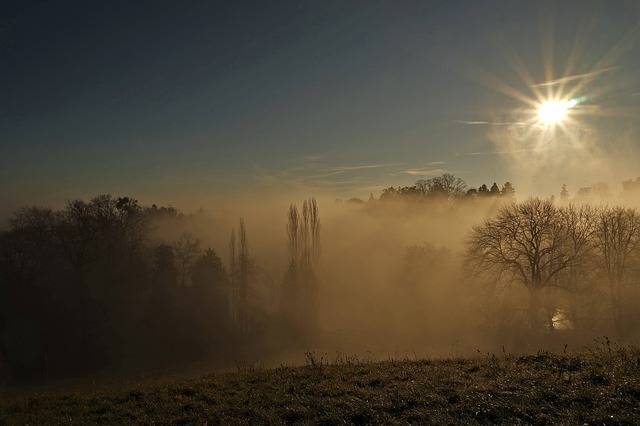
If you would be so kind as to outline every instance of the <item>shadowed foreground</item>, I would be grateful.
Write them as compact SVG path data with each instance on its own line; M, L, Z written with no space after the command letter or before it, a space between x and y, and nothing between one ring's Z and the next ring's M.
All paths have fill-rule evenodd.
M362 424L463 424L505 423L510 424L640 424L640 351L636 348L620 348L606 342L601 350L576 354L554 354L543 352L531 356L495 355L479 355L472 359L442 359L392 360L381 362L362 362L351 359L341 359L329 365L313 354L309 354L307 367L282 367L274 369L247 369L190 380L133 384L87 392L46 394L3 400L0 406L0 424L11 424L155 423L164 424L269 424L292 423L335 424L341 423Z

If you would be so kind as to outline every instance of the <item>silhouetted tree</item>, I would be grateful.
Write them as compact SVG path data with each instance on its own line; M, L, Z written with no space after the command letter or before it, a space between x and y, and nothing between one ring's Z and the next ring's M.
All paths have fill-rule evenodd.
M193 287L198 287L212 289L221 294L226 294L228 281L227 275L221 260L212 248L208 248L194 263L191 269L191 281Z
M59 260L60 244L55 235L58 224L58 217L52 210L36 207L19 209L9 221L10 225L8 232L3 232L3 240L0 246L0 252L5 280L17 288L29 288L42 278L42 274L50 273L51 261Z
M624 289L632 283L633 277L632 273L633 269L632 261L637 258L640 247L640 217L635 209L627 209L619 207L604 208L599 212L597 230L595 234L596 247L600 255L600 264L606 278L610 299L613 322L619 335L623 334L624 328Z
M176 294L178 287L178 273L175 261L174 251L172 246L165 244L161 244L155 248L154 253L155 257L152 281L150 304L152 315L155 319L166 318L173 315L176 307Z
M630 195L638 194L640 191L640 177L637 177L635 181L632 179L627 180L622 182L623 192L624 193Z
M354 197L347 200L347 203L354 204L361 204L365 203L364 200Z
M506 182L503 186L500 192L500 195L510 200L516 199L515 198L515 189L510 182Z
M466 194L467 186L465 182L460 178L446 172L445 174L425 180L423 179L417 181L415 186L417 191L419 191L426 197L431 197L444 199L452 201L465 195Z
M179 283L181 287L186 287L189 283L189 279L191 275L191 269L195 261L201 253L201 240L197 239L193 234L185 232L181 235L179 240L175 245L175 252L177 260L178 268Z
M68 323L64 320L69 315L68 311L57 312L58 300L73 296L72 287L56 287L57 280L68 275L58 242L53 232L57 224L57 217L51 210L37 207L19 209L9 221L9 230L0 232L0 361L2 368L1 380L9 383L13 380L30 379L42 371L44 357L53 356L56 360L59 346L55 346L55 338L68 342L61 335L54 335L51 327ZM71 332L71 342L77 347L78 337Z
M227 294L229 285L227 274L221 260L210 247L195 261L191 269L191 286L187 289L189 310L186 314L190 320L189 328L195 342L196 350L203 351L210 351L215 345L220 345L227 330L227 322L229 315L229 303Z
M490 195L495 196L501 195L500 194L500 190L496 182L494 182L490 189Z
M238 230L239 249L238 254L238 309L240 329L242 333L248 332L248 326L249 322L248 313L248 291L250 275L250 261L248 249L248 240L244 223L244 221L241 217Z
M317 203L314 197L304 201L301 216L296 206L292 204L289 209L287 227L289 259L289 267L283 280L285 309L300 331L309 331L315 329L317 325L317 279L316 270L320 255L320 223Z
M230 268L231 272L232 298L232 307L237 329L241 334L247 334L249 331L249 309L248 302L249 286L253 276L253 264L249 256L248 245L248 240L244 221L241 217L237 233L237 245L236 242L236 236L232 229L232 235L230 240L231 262Z
M578 329L585 321L584 320L587 315L595 316L595 312L586 310L581 306L580 302L585 294L592 286L589 280L592 270L593 258L594 234L596 230L596 216L595 211L590 205L573 205L569 204L558 209L560 217L560 224L565 233L565 246L563 250L567 253L573 254L573 258L567 262L566 267L552 279L552 290L563 290L564 299L568 300L567 307L556 307L557 298L547 299L546 304L547 323L552 328L555 313L560 313L562 317L570 320L574 328Z
M412 197L415 198L422 197L422 192L415 186L406 186L408 187L403 187L398 189L398 194L404 197L404 198L408 198Z
M503 206L495 218L486 220L482 225L474 227L467 239L467 264L477 273L493 273L496 277L518 282L525 286L529 293L529 303L528 314L531 331L537 331L541 328L540 314L542 309L546 308L543 291L551 286L558 274L575 263L588 248L585 244L573 244L571 234L567 229L561 213L551 202L538 199L531 199L523 203ZM553 330L553 324L548 320L553 318L553 312L546 312L545 321L548 332Z
M91 368L87 363L96 359L96 352L100 351L98 340L101 333L100 328L107 326L101 313L103 308L93 295L97 289L93 286L94 282L90 279L91 271L89 266L100 259L99 252L101 248L100 241L104 241L103 234L105 224L100 223L100 217L97 213L98 207L97 196L88 203L81 200L74 200L67 203L66 207L59 215L58 225L55 230L56 236L60 243L71 271L70 282L74 288L71 298L74 302L78 316L73 325L79 334L76 344L80 352L78 363L81 370L86 370Z
M569 192L568 192L566 184L563 184L562 187L560 194L560 201L564 204L566 204L568 202L569 198Z
M486 184L482 184L478 189L478 191L477 191L479 196L486 196L490 195L490 191Z
M380 200L385 201L391 200L396 198L398 194L398 191L393 187L389 187L384 189L383 189L382 193L380 196Z
M158 207L155 203L150 207L144 207L143 210L144 214L151 218L158 219L169 218L174 219L180 217L181 213L175 208L171 206L164 206Z
M229 243L229 282L231 294L230 317L233 323L236 324L237 320L236 304L237 296L237 274L236 243L236 235L235 228L232 228Z
M228 310L226 276L218 258L212 250L201 254L193 236L178 241L175 248L168 245L151 246L153 225L184 225L184 217L172 207L142 207L132 197L114 197L107 194L94 197L87 201L71 200L59 211L35 207L22 208L10 218L8 228L0 231L0 363L3 368L1 380L43 379L91 371L111 365L132 366L149 359L175 362L188 359L190 350L215 347L214 340L225 333ZM247 253L245 232L243 253Z
M576 195L576 199L582 202L586 202L595 201L599 202L608 200L611 196L608 185L605 183L600 182L588 187L583 187L579 189Z

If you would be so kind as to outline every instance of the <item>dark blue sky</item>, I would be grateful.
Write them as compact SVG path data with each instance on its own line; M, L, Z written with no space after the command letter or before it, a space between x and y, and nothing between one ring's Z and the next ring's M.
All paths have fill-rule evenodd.
M603 180L614 185L640 174L637 168L640 46L639 41L640 8L637 2L581 1L544 2L484 1L290 1L267 2L165 1L70 1L2 0L0 6L0 201L5 212L25 203L50 204L106 192L133 196L145 202L172 203L186 209L208 204L208 199L236 194L279 193L301 190L310 195L364 196L390 185L411 185L415 180L450 171L474 186L510 180L523 192L552 192L564 182L576 188ZM535 103L551 94L581 98L575 117L556 130L523 131L521 122L535 123Z

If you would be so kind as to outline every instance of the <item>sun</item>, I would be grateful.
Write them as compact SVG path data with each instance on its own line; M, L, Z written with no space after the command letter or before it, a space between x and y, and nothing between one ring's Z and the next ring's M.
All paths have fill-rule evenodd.
M538 117L540 121L546 124L556 124L561 122L565 119L568 110L577 104L576 100L573 99L568 101L562 101L552 100L541 103L538 109Z

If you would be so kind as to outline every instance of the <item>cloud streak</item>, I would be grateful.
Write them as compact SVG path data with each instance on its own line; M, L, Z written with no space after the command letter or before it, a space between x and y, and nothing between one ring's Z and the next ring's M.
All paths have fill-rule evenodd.
M545 150L549 149L533 148L531 149L521 149L501 151L491 151L473 152L466 154L471 156L486 155L503 155L523 153L532 152L536 152Z
M579 80L589 80L595 78L601 74L619 68L617 67L609 67L582 74L578 74L567 76L557 79L550 80L545 82L539 83L532 85L533 88L548 87L567 83Z
M538 127L536 128L545 127L538 124L518 121L510 122L501 122L479 121L456 120L456 123L467 125L480 125L503 126L519 126Z
M327 194L333 194L347 197L357 195L363 196L363 193L376 193L386 186L392 185L395 180L401 179L406 180L408 176L412 176L416 179L423 177L430 177L445 173L453 173L441 167L448 162L439 160L435 161L414 163L408 162L333 164L324 159L314 162L303 161L301 164L299 159L291 167L282 169L273 173L266 173L262 170L254 176L255 183L265 190L288 188L299 191L317 191Z
M409 170L404 170L403 173L415 176L433 176L441 174L448 172L447 171L443 169L407 169Z
M400 166L404 165L404 163L385 163L381 164L370 164L360 165L344 166L326 167L321 170L331 172L346 172L367 169L384 168Z
M269 173L262 170L254 176L254 182L262 188L279 188L277 189L287 188L295 190L318 191L329 193L335 191L337 195L346 195L363 187L379 189L385 185L381 180L383 176L388 176L388 169L392 171L408 167L405 162L389 163L382 163L328 164L324 157L319 158L315 161L310 161L306 156L304 159L299 159L290 167ZM433 163L442 163L438 161Z

